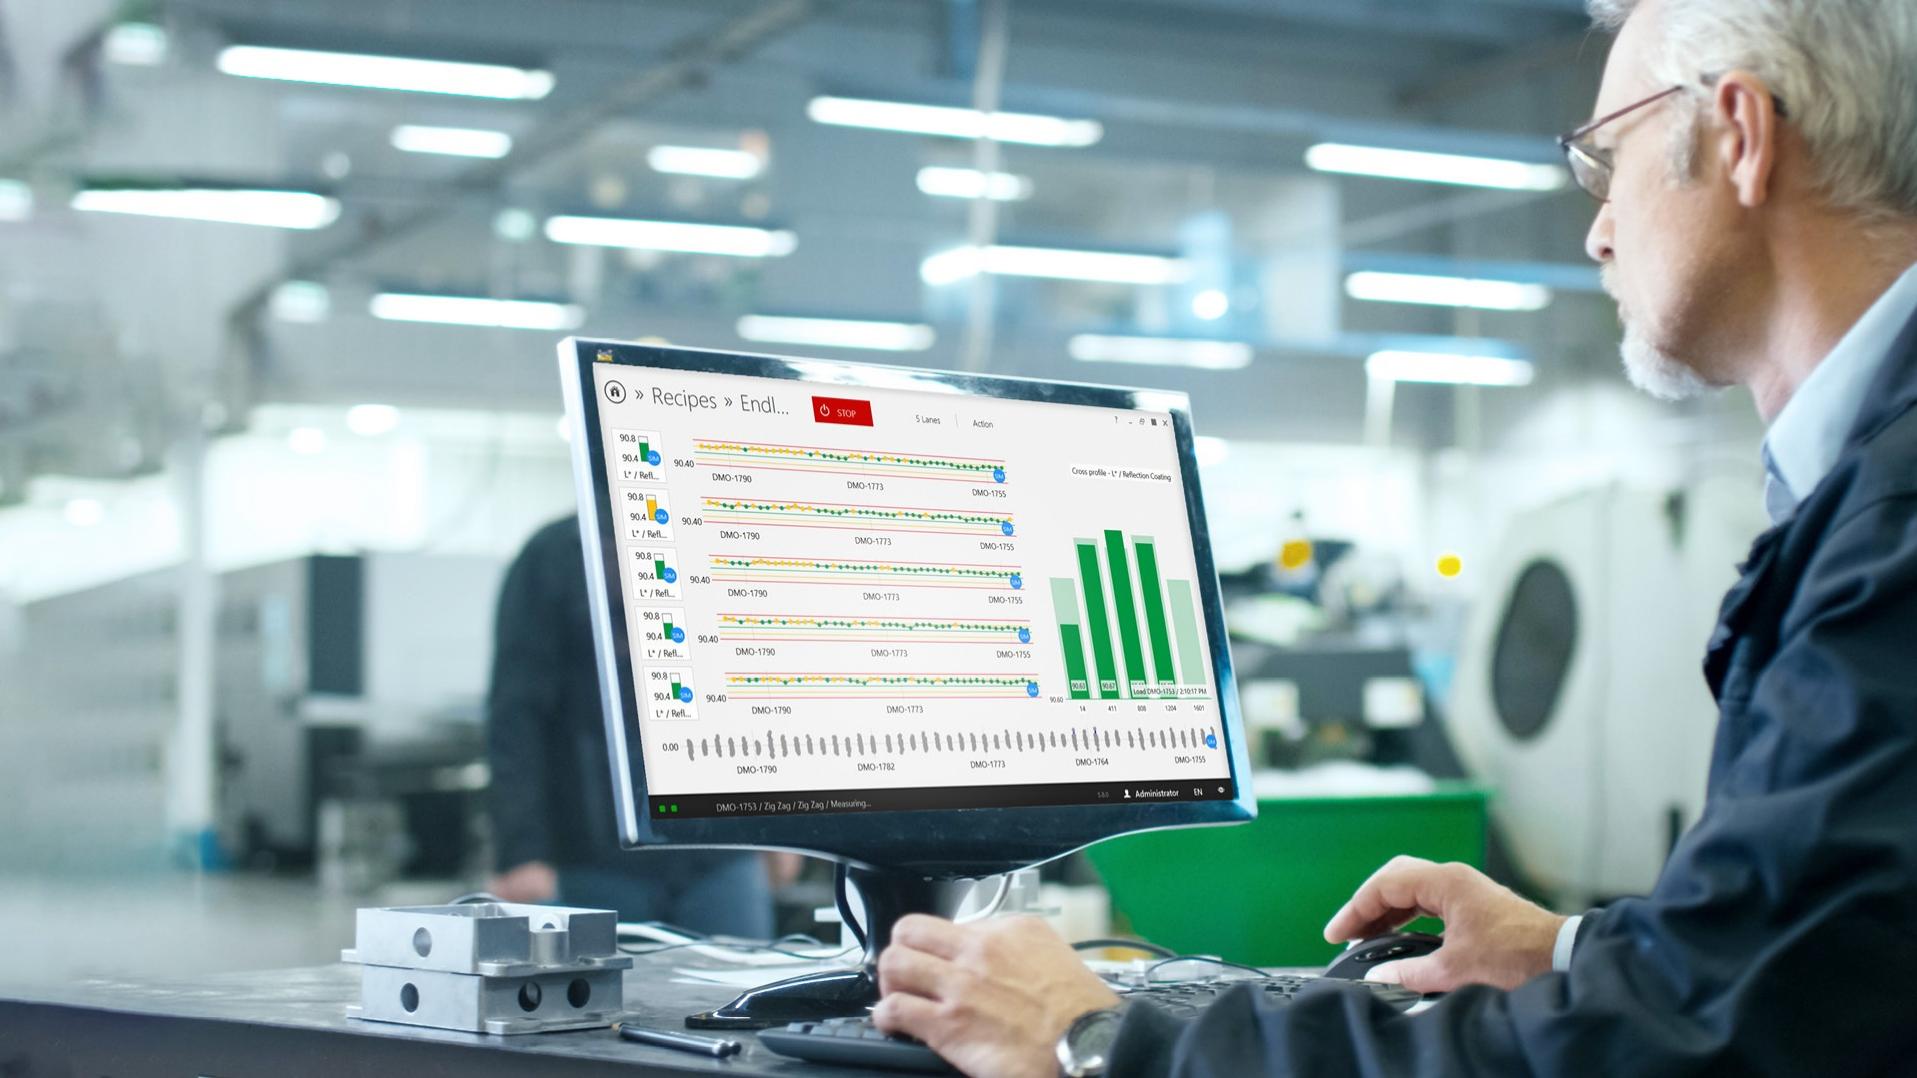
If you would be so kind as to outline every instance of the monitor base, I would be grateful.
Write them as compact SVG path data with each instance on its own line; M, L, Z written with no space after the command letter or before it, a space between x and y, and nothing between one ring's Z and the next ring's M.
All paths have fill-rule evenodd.
M686 1017L687 1027L714 1029L759 1029L796 1022L865 1015L878 1000L877 961L899 919L915 912L951 917L970 892L975 881L960 879L932 879L909 873L849 866L841 871L840 887L856 887L865 909L864 960L860 968L817 972L786 979L749 989L721 1007ZM841 894L841 911L847 908Z

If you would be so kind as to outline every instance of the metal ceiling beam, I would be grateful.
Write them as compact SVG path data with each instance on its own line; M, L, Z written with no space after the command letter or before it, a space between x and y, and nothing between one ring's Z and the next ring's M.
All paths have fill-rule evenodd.
M1121 14L1182 21L1209 16L1241 21L1253 20L1276 26L1288 24L1361 32L1368 35L1437 40L1476 46L1502 46L1559 28L1581 7L1565 7L1561 0L1549 4L1529 3L1494 7L1481 3L1431 3L1401 0L1137 0L1098 0L1093 5L1074 1L1064 4L1080 15L1092 9L1100 18Z

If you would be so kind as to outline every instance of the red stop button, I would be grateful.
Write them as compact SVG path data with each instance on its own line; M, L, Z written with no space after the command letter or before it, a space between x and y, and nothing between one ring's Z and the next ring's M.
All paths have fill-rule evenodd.
M848 425L873 426L870 402L865 400L816 396L812 396L812 411L815 422Z

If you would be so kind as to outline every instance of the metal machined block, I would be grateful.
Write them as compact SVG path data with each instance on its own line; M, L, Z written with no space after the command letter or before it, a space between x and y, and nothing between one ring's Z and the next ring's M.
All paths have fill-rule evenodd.
M368 1020L492 1034L513 1034L604 1027L616 1021L623 1009L622 972L614 969L501 978L368 965L363 967L360 1005L347 1009L350 1016Z
M362 966L362 1000L347 1013L360 1019L495 1034L527 1033L608 1025L623 1007L623 972L633 960L617 952L615 912L602 910L502 903L478 903L441 906L370 908L357 911L355 947L342 952L342 960Z

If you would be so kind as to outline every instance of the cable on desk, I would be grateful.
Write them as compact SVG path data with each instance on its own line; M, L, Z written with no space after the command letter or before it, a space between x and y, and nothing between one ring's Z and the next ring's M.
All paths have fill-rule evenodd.
M845 926L851 931L860 948L868 947L867 933L852 912L849 897L849 872L846 864L841 862L836 865L835 882L835 903Z
M1144 974L1145 985L1192 983L1196 981L1216 979L1212 978L1157 980L1153 977L1157 970L1169 964L1188 961L1201 962L1226 968L1252 973L1257 979L1268 980L1272 979L1272 974L1256 967L1209 956L1189 955L1175 955L1159 960L1146 967Z
M1183 957L1173 950L1144 940L1109 937L1102 937L1076 941L1071 944L1073 949L1079 951L1109 949L1129 949L1142 951L1160 958L1175 959Z

